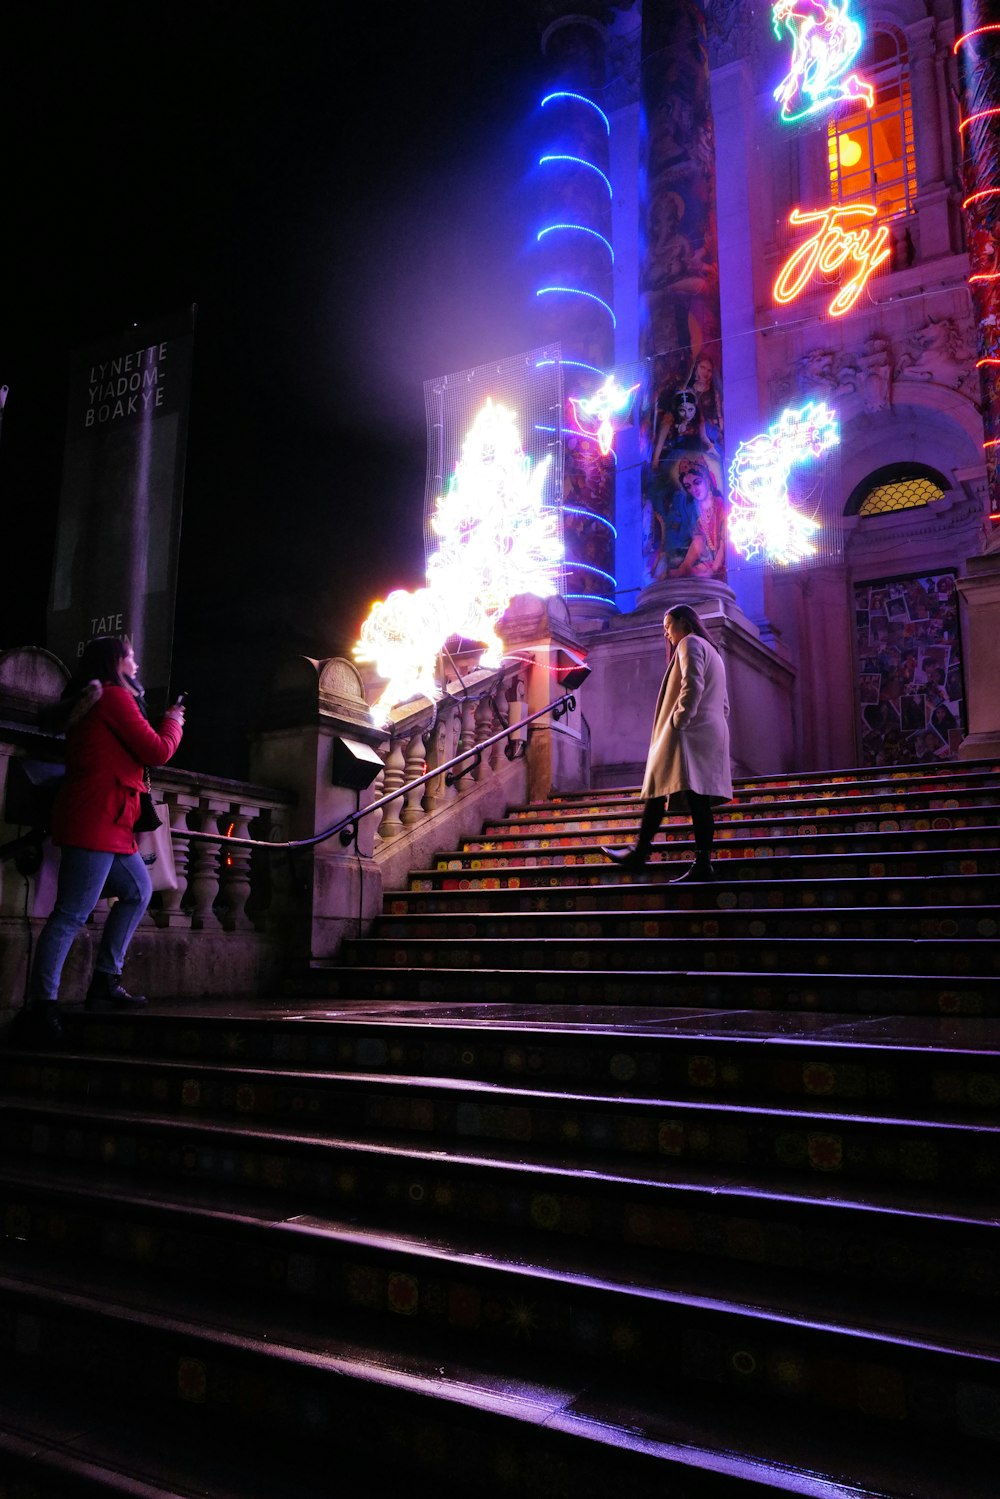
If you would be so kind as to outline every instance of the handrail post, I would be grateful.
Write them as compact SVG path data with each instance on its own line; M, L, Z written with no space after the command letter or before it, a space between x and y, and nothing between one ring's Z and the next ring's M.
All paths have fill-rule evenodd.
M362 745L369 752L385 745L385 732L373 724L357 667L340 657L321 662L299 657L279 670L264 709L264 726L251 740L251 775L266 784L286 786L295 793L295 805L289 809L287 827L289 839L307 839L372 803L372 786L358 786L365 768L361 763L354 786L335 782L351 778L350 770L334 770L339 761L350 760L349 745ZM382 907L382 875L374 857L375 819L367 816L358 824L357 841L345 846L338 836L295 851L286 934L294 962L302 965L335 958L344 935L353 935L366 926Z
M571 623L567 606L558 596L544 602L528 594L514 599L498 627L507 652L530 664L526 673L527 697L525 717L536 711L555 698L561 689L564 663L582 656L581 643ZM578 706L558 719L544 718L530 726L527 745L528 795L532 801L545 799L555 792L586 789L590 783L589 743L581 711Z

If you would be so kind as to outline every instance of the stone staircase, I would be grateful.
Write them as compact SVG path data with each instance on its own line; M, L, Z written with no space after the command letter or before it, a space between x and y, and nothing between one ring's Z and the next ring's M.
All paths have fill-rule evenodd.
M62 1053L0 1052L0 1476L0 1493L255 1496L382 1492L399 1481L412 1494L605 1496L614 1491L688 1499L778 1495L995 1499L1000 1448L1000 949L1000 766L975 762L745 781L718 818L716 883L669 885L692 855L686 819L665 823L648 869L628 876L602 858L600 843L627 843L639 823L634 792L583 794L517 810L389 895L375 930L348 943L340 965L304 974L279 1001L160 1005L139 1016L68 1013Z

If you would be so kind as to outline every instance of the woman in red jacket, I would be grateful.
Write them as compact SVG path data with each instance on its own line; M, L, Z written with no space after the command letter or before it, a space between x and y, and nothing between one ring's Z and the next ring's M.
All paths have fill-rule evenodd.
M163 765L175 753L182 736L184 709L179 703L168 709L156 731L143 714L134 653L129 640L107 636L92 639L83 650L77 671L64 696L78 701L83 712L71 715L66 741L66 773L55 802L52 832L61 852L56 904L39 938L28 989L30 1033L38 1040L58 1040L61 1034L56 1004L63 967L74 939L104 894L117 897L104 926L85 1006L92 1009L133 1008L146 1003L143 997L130 995L120 981L127 946L152 896L150 879L133 834L146 767Z

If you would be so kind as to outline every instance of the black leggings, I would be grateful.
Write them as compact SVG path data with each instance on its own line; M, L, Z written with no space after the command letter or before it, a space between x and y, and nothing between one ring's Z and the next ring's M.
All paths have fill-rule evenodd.
M700 854L710 855L714 840L714 819L711 800L709 796L688 790L686 794L689 812L693 828L696 850Z

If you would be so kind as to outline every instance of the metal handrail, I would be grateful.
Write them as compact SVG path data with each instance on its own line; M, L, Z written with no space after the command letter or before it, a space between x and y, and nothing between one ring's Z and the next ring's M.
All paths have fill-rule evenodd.
M254 847L274 851L291 850L314 846L338 834L344 847L355 841L361 820L418 787L442 775L449 786L456 783L481 763L483 751L518 733L536 720L550 713L556 723L576 706L575 694L570 692L467 749L452 757L447 761L368 805L349 814L327 828L307 838L278 842L246 838L233 838L218 832L185 830L183 836L187 839L218 842L229 847ZM513 760L522 756L525 750L509 744L505 749L506 758ZM467 759L471 762L456 775L452 769Z

